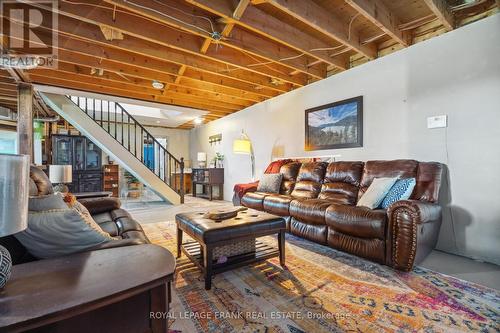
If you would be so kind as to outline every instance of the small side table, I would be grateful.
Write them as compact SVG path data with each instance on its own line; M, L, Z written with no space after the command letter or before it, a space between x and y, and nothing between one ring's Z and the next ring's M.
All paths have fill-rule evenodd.
M224 174L224 168L192 168L192 197L200 197L209 199L211 202L213 199L213 188L214 186L218 188L219 196L216 198L219 200L223 200ZM202 187L208 189L208 193L197 193L196 189L196 185L202 185Z

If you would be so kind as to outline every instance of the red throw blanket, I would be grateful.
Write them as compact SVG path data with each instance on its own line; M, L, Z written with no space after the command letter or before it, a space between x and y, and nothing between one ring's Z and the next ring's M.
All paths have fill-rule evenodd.
M243 197L245 193L250 192L256 191L259 182L257 180L256 182L244 184L235 184L234 189L235 194L240 198L242 198ZM266 169L264 173L267 174L279 173L281 167L286 164L292 162L292 160L288 159L282 159L284 160L279 160L271 162Z

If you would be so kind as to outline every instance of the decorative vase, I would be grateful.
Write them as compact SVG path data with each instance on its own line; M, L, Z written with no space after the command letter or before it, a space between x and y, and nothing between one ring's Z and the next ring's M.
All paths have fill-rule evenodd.
M0 245L0 290L3 288L9 279L11 274L12 262L12 260L10 254L6 248Z

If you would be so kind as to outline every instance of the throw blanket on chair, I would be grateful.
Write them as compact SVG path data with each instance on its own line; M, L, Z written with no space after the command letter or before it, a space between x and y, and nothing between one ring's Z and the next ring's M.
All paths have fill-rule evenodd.
M251 192L256 190L259 182L257 181L255 182L244 184L235 184L234 189L234 193L240 198L242 198L247 192ZM266 169L264 173L268 174L279 173L281 167L286 164L287 164L294 161L290 159L282 159L284 160L279 160L271 162Z

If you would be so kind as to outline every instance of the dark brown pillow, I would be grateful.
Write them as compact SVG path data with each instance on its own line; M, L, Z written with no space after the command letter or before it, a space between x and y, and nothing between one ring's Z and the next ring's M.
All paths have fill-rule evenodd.
M259 183L257 189L258 192L275 193L279 193L281 185L282 179L282 174L278 173L274 174L263 174L263 175L259 181Z

